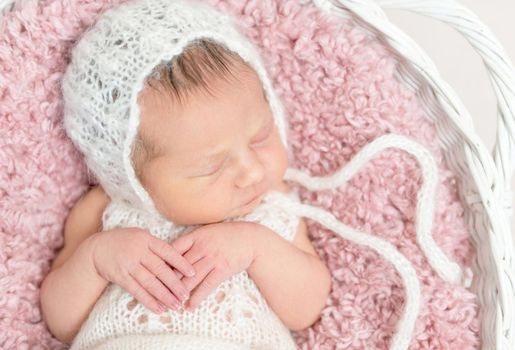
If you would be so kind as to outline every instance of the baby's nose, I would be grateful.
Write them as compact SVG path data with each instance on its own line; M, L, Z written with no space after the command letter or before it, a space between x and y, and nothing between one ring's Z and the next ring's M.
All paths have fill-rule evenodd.
M259 183L263 180L265 173L265 168L263 164L257 155L254 151L250 150L241 159L239 163L239 172L237 177L237 181L236 185L241 188L252 186Z

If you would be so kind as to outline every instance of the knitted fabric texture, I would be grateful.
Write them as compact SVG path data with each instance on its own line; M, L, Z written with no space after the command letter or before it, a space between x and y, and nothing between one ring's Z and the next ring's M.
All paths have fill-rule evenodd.
M170 350L193 349L199 350L210 349L216 350L235 349L262 349L295 350L296 345L289 331L269 306L245 270L221 283L214 291L193 310L187 311L181 308L177 311L169 310L161 314L155 314L139 303L128 293L116 284L110 284L99 299L73 342L71 350L95 349L99 346L108 349L165 349ZM268 193L260 205L251 213L241 217L236 217L225 221L247 221L260 223L278 234L291 243L299 223L299 217L288 210L290 201L298 202L298 195L293 192L286 194ZM106 230L120 225L127 226L141 227L168 243L198 226L173 225L167 220L151 220L140 210L111 203L106 210L104 223ZM282 203L279 198L287 199Z
M145 81L155 67L179 54L190 41L200 38L211 38L237 53L255 69L262 83L283 142L287 149L286 133L287 127L280 102L275 95L257 52L232 24L229 17L195 1L175 1L154 0L127 2L114 9L106 11L92 28L85 33L74 49L71 62L63 77L64 115L65 127L71 139L84 154L86 162L112 200L104 215L104 228L138 226L167 241L180 234L180 227L164 219L157 211L148 194L136 178L130 156L139 123L139 108L135 100ZM129 294L112 285L105 291L76 340L75 348L80 349L108 342L113 338L132 337L123 344L142 344L150 334L156 334L166 340L166 348L180 348L184 339L176 335L197 335L198 349L215 347L210 338L223 338L236 344L278 349L289 349L293 344L286 329L257 294L257 288L244 272L219 286L230 306L247 299L246 307L250 307L254 293L258 307L249 318L245 314L249 309L240 309L239 318L241 328L232 328L228 322L232 320L227 308L220 324L207 323L197 314L187 321L188 313L168 315L175 320L167 327L168 319L158 319L140 307L135 309ZM244 219L263 223L282 235L293 231L286 218L307 217L322 224L347 239L370 247L385 257L398 271L406 288L406 301L397 332L392 340L391 349L407 349L420 307L420 285L412 265L394 246L369 234L353 230L322 209L299 203L293 198L272 191L267 198L274 209L267 208L278 218L266 220L251 216ZM431 155L415 142L399 135L387 135L376 140L356 156L356 160L326 180L314 178L290 168L286 178L312 189L327 189L342 186L359 167L385 148L396 147L413 154L423 167L424 186L418 198L417 213L417 238L430 263L440 276L447 281L458 282L462 276L458 265L449 260L436 245L430 235L434 209L434 193L437 175L436 166ZM212 293L200 309L204 316L213 316L217 293ZM234 297L236 290L245 291L240 297ZM279 208L285 208L282 217ZM175 232L171 236L164 232ZM99 320L110 320L104 324ZM173 347L173 339L178 339Z

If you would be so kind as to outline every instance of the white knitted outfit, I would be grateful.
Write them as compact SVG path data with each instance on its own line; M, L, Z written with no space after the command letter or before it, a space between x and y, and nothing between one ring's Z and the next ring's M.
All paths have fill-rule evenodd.
M68 135L85 156L85 161L111 199L103 218L104 228L137 226L168 242L195 226L182 227L167 220L157 211L149 195L138 181L131 160L131 154L140 119L137 96L156 67L179 55L192 40L207 37L235 52L255 70L262 83L282 141L291 156L286 139L287 122L257 50L236 29L229 16L194 0L135 0L124 3L103 13L96 22L81 38L73 49L71 61L63 77L64 123ZM221 284L198 308L190 312L170 312L165 316L155 315L139 304L135 304L129 294L117 286L109 285L100 298L75 340L72 349L273 349L295 349L290 333L268 306L245 271ZM356 231L340 222L330 213L320 208L300 203L294 193L287 195L275 191L267 193L259 207L246 216L234 219L259 222L291 242L300 217L304 216L325 226L344 238L373 249L390 261L402 277L406 296L403 310L390 349L408 349L420 305L420 285L412 264L391 244L368 233ZM456 282L462 277L460 267L446 257L432 239L431 234L437 178L437 167L430 153L420 145L403 136L390 134L380 137L364 147L352 160L333 175L326 177L313 177L292 168L287 169L285 180L295 181L313 191L340 187L380 151L388 147L400 148L416 157L422 167L424 182L418 197L416 224L417 239L429 262L443 279Z
M142 305L133 301L133 297L118 285L110 284L95 305L87 320L74 340L71 349L238 349L275 349L280 350L297 349L289 331L271 309L245 270L231 277L220 285L192 311L181 310L177 311L170 310L159 315L152 312ZM259 223L269 228L288 241L292 241L299 225L299 217L289 212L287 207L275 199L282 195L298 201L297 195L292 192L287 195L276 193L267 194L263 201L252 213L225 221L249 221ZM159 219L151 222L141 213L131 207L121 208L117 205L110 205L106 210L104 223L107 230L121 225L144 228L157 237L169 243L182 234L189 232L199 225L187 226L173 225L167 220Z

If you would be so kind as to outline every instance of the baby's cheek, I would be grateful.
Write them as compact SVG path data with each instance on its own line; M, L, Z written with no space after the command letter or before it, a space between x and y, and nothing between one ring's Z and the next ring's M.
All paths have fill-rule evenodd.
M226 191L220 190L220 186L211 185L207 186L197 185L195 190L187 191L187 186L181 190L174 191L173 196L170 192L169 197L165 202L165 206L164 210L167 218L177 224L185 225L208 224L222 221L226 217L228 208L230 208L230 199ZM197 191L199 187L203 188L201 192Z
M168 181L162 181L159 186L155 186L151 194L152 199L153 199L157 209L163 216L177 224L185 224L191 219L190 215L190 211L188 207L191 203L188 193L188 186L179 184L173 184Z
M272 159L272 167L273 167L276 179L273 180L282 180L286 170L288 166L288 155L286 150L282 144L279 144L274 151Z

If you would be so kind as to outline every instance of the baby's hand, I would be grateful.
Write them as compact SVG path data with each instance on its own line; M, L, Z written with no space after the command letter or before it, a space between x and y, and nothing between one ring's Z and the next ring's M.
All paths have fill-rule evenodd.
M255 258L254 240L259 233L257 229L261 225L249 222L221 222L202 226L174 240L171 245L194 266L196 273L194 277L186 277L182 279L189 291L197 287L188 302L186 309L191 310L198 306L209 294L225 280L249 267Z
M186 276L193 276L194 270L191 264L175 250L172 246L143 230L135 228L123 228L98 233L93 247L93 261L99 275L105 279L122 287L144 305L155 312L160 313L166 309L164 305L177 310L181 302L188 298L189 291L172 268L176 268Z

